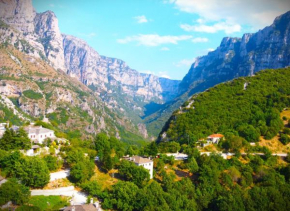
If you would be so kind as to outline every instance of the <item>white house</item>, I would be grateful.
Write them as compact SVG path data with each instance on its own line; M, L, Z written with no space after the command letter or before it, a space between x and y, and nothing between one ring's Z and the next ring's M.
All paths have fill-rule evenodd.
M207 137L207 141L212 143L215 144L219 144L217 143L221 140L220 139L224 137L222 134L213 134Z
M50 138L54 139L55 137L54 131L46 128L44 128L41 126L29 126L24 128L27 133L29 138L35 143L37 143L42 144L45 139Z
M0 123L0 139L4 134L6 130L7 124L8 123Z
M187 154L176 152L178 153L166 153L166 156L173 156L175 160L187 160L188 159L188 155Z
M147 158L145 158L138 156L133 156L128 159L128 160L135 163L138 166L142 166L149 171L150 177L151 180L153 177L153 161Z

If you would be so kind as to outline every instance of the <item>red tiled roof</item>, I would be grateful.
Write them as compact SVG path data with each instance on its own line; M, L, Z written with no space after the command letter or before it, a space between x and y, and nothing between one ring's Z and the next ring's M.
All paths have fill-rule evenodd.
M224 135L220 134L213 134L208 137L210 138L220 138L224 137Z

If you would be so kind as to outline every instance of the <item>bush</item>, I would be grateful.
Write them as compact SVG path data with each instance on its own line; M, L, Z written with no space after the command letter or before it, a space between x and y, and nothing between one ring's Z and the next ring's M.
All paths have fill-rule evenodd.
M16 168L19 168L16 172L16 176L26 185L30 187L37 188L41 188L45 186L49 181L50 177L49 170L47 166L45 161L37 157L26 157L23 161L22 163L16 163Z
M30 193L29 188L21 184L20 185L16 179L9 179L8 181L0 186L0 205L3 205L10 201L12 201L13 204L17 205L21 205L27 202L30 196Z
M131 181L140 187L143 186L144 182L148 181L150 177L148 170L140 166L136 166L133 162L128 162L130 161L122 160L119 169L120 176L121 175L125 180L130 181Z
M64 162L56 157L56 156L48 155L44 157L44 161L46 162L47 166L50 171L54 171L58 170L62 165L63 163Z
M289 136L285 134L281 134L280 139L279 139L281 142L282 143L285 145L287 145L290 141L290 140Z
M40 93L38 93L32 90L27 90L23 92L24 96L31 99L38 100L43 98L42 94Z

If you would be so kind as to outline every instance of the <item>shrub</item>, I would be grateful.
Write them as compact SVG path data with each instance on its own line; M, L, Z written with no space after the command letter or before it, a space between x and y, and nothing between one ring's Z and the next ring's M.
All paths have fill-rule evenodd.
M27 90L23 92L24 96L31 99L38 100L42 98L43 97L41 93L38 93L32 90Z

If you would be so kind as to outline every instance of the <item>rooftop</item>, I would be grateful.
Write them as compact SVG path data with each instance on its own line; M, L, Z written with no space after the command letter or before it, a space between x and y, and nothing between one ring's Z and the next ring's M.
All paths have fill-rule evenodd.
M138 156L133 156L128 160L132 161L137 164L141 164L146 163L153 162L153 161L147 158L145 158Z
M49 129L45 128L44 128L41 126L27 126L29 127L25 127L25 131L28 133L42 134L44 133L55 132Z
M221 138L225 136L221 134L213 134L207 137L210 138Z

